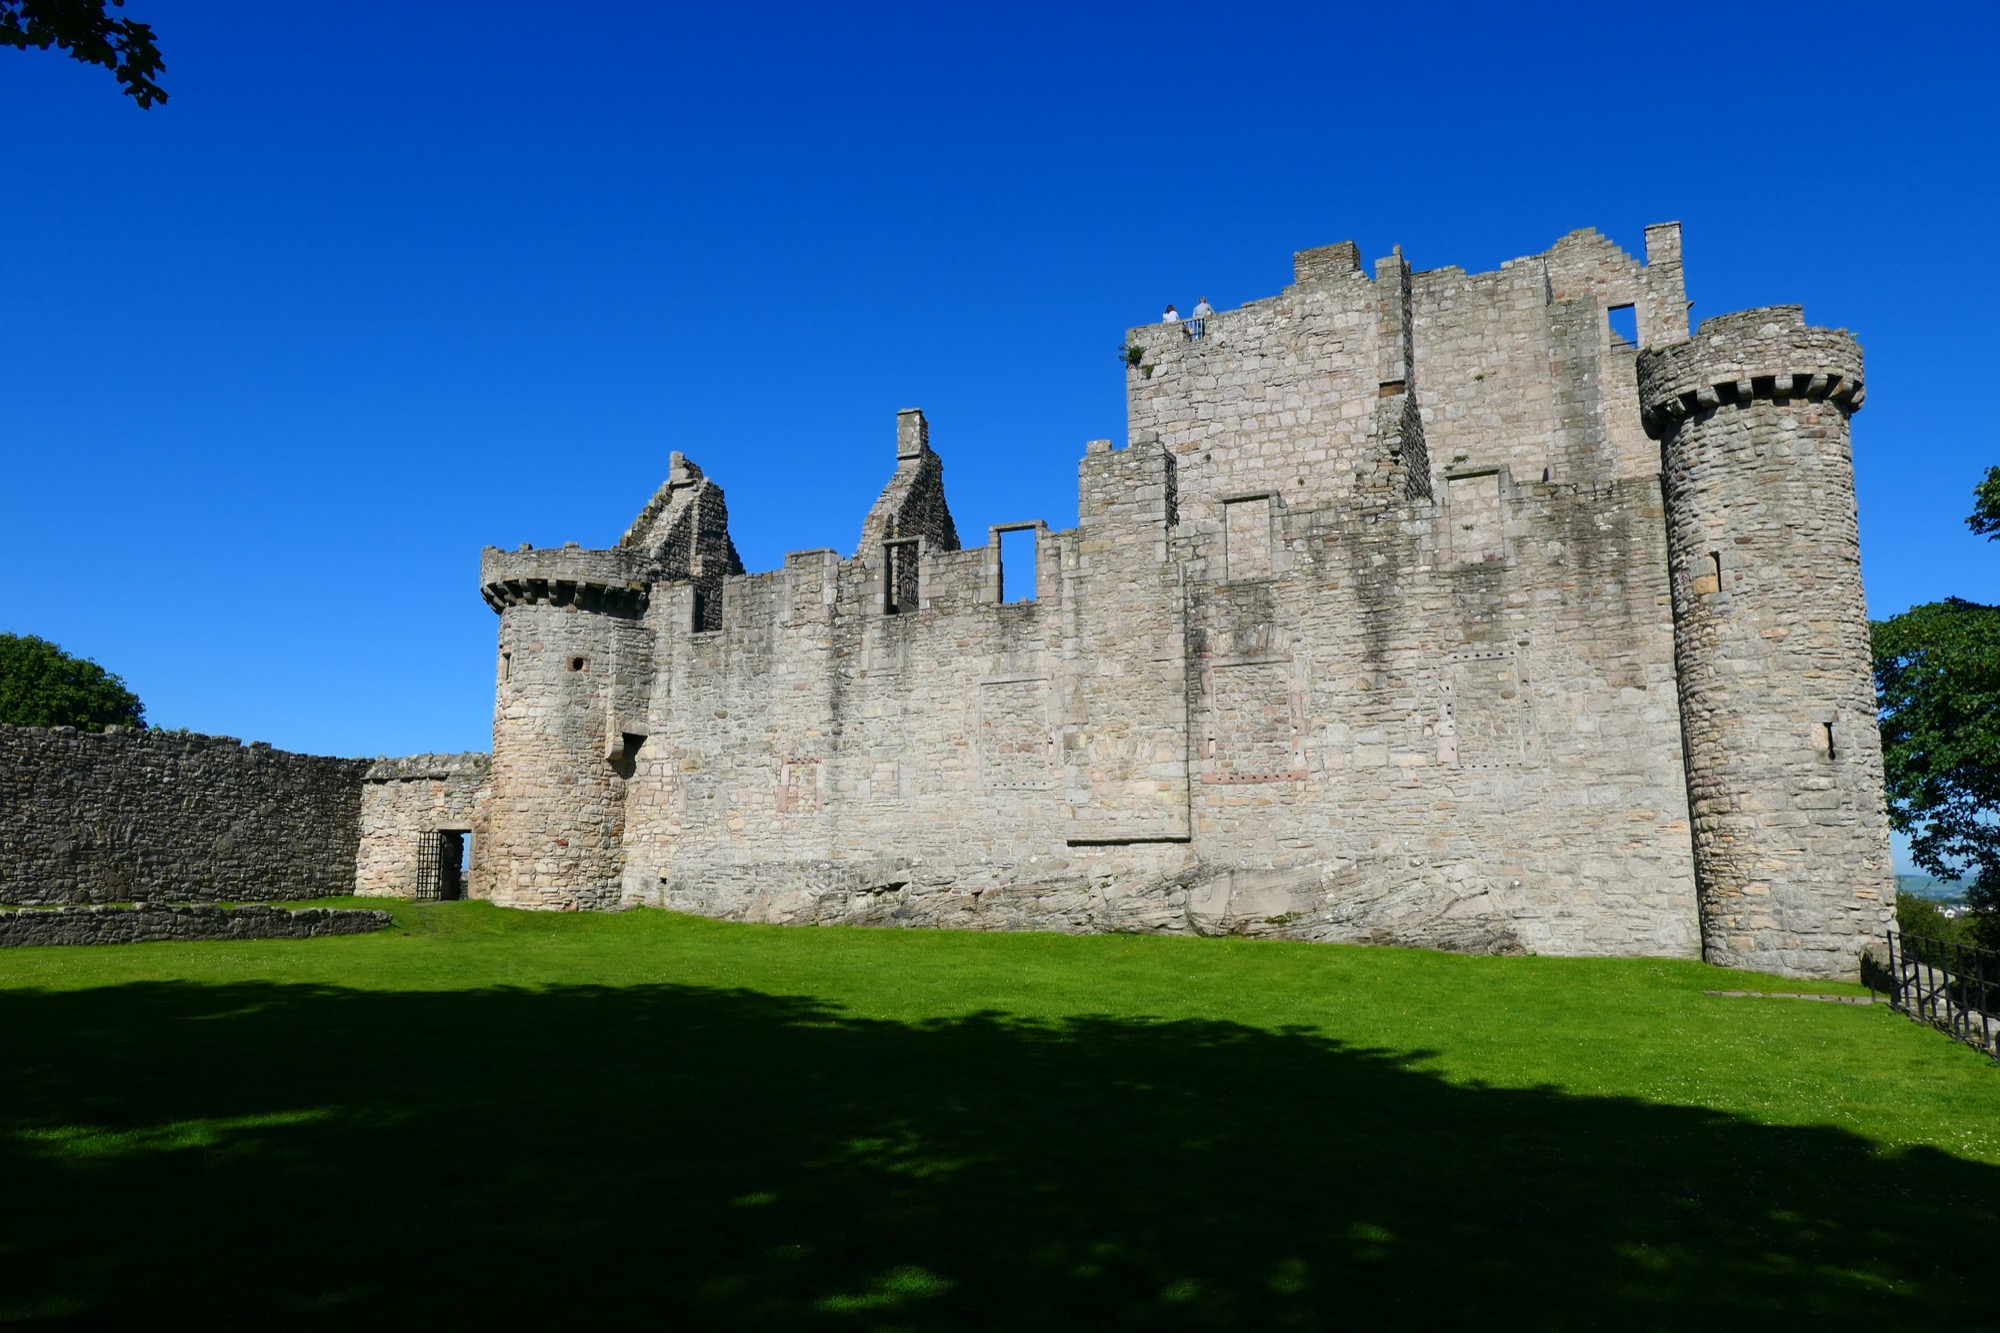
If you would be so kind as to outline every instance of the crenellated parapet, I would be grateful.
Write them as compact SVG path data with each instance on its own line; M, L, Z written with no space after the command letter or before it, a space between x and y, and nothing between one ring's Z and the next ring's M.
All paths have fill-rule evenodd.
M1807 327L1801 305L1784 305L1749 310L1704 321L1692 339L1643 350L1637 362L1642 413L1648 433L1659 439L1672 423L1723 404L1782 399L1830 400L1849 413L1859 409L1865 396L1861 348L1847 330Z
M648 560L640 553L629 549L587 550L574 546L539 550L526 546L512 552L489 546L481 553L481 590L484 601L498 613L512 606L551 605L632 618L643 616L649 600Z

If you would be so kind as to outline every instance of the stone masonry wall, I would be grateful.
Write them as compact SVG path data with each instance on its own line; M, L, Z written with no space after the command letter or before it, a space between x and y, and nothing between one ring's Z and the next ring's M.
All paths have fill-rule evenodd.
M294 754L229 738L123 730L100 733L0 726L0 902L30 905L147 900L310 898L348 894L354 884L362 779L369 762Z
M362 791L359 847L356 859L353 891L360 896L414 897L418 894L419 851L421 843L441 830L462 830L471 833L471 872L477 877L484 864L483 844L489 833L488 812L491 776L490 756L480 753L422 755L378 761L367 770Z
M1425 503L1357 515L1335 505L1277 515L1271 573L1234 582L1223 576L1220 522L1168 529L1161 504L1052 535L1062 568L1037 603L1001 605L980 598L980 571L969 563L926 562L924 609L906 616L871 614L866 572L829 556L727 585L722 631L661 642L668 661L629 805L625 900L744 919L1241 933L1414 943L1480 950L1695 956L1699 943L1672 666L1672 629L1658 484L1646 480L1599 490L1539 485L1508 497L1497 519L1509 535L1494 559L1454 560L1449 526ZM1086 458L1086 515L1106 507L1093 461L1143 464L1137 449ZM1143 492L1147 469L1128 466L1112 477Z
M258 904L234 907L150 905L132 907L65 907L42 910L0 911L0 947L22 947L263 939L297 939L364 933L386 928L393 922L389 913L375 910L310 908L291 911Z

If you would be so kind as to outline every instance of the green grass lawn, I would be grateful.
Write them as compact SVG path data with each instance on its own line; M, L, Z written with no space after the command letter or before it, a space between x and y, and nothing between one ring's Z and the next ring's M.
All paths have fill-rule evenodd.
M314 1324L903 1328L1522 1326L1548 1328L1814 1327L1878 1315L1956 1329L2000 1326L2000 1067L1884 1008L1703 996L1703 989L1824 989L1682 963L1495 958L1265 942L753 927L649 913L559 915L373 902L396 910L395 930L319 941L0 950L0 1322L287 1327Z

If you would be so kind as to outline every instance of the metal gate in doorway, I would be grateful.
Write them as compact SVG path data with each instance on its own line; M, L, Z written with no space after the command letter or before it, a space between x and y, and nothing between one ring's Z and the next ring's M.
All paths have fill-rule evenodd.
M453 901L464 897L464 869L467 834L464 830L437 830L420 835L417 862L416 899L424 901Z

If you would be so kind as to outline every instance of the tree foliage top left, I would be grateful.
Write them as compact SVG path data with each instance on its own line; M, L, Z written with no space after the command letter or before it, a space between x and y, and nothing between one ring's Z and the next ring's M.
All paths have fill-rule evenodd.
M67 654L55 644L32 635L0 634L0 723L22 726L72 726L95 732L112 725L145 727L143 705L118 676L89 660Z
M81 62L107 68L142 109L169 99L155 79L165 68L149 24L113 15L110 10L123 7L124 0L0 0L0 47L48 49L53 46Z

